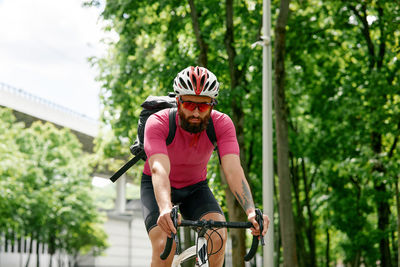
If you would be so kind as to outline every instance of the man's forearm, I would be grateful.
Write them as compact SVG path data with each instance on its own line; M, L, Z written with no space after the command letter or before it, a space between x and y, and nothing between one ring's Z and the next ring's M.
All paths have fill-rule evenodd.
M152 175L152 181L156 200L158 205L161 212L172 208L171 199L171 190L169 178L170 164L168 156L163 154L157 154L150 157L149 161Z
M157 177L153 177L153 183L154 191L157 203L159 207L160 211L167 209L172 208L171 199L171 192L169 179L165 179L164 177L155 176Z
M222 161L221 163L226 179L231 191L238 201L248 216L249 212L254 212L254 203L252 195L242 167L241 168L239 156L234 154L229 154L222 157Z
M232 191L238 201L246 213L246 214L249 212L254 210L254 203L252 195L249 186L247 182L243 177L234 187L233 185Z

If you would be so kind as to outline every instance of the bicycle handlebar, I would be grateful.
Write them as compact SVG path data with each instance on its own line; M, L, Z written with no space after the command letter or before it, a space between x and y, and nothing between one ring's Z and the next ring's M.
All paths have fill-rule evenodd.
M186 226L193 227L197 227L201 229L224 228L250 228L254 225L250 222L227 222L223 221L203 220L194 221L186 220L182 220L180 224L178 225L177 221L178 215L178 208L176 205L171 212L171 218L173 221L175 228L180 227ZM251 260L257 252L258 244L258 238L260 237L262 245L265 246L264 240L262 235L263 227L263 217L262 212L258 209L256 209L256 220L260 227L260 236L253 236L252 244L249 252L245 255L244 260L247 261ZM172 237L168 237L166 243L164 250L159 257L164 260L168 257L171 251L173 238L178 244L178 240L176 235L172 233Z

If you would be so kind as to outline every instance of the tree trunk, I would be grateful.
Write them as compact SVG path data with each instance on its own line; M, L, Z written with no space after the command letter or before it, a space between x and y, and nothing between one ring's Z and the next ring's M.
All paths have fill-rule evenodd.
M389 224L390 209L387 199L382 199L384 200L378 200L378 228L384 235L381 239L379 243L380 252L381 256L381 267L392 267L390 252L388 235L385 233L388 228ZM375 189L379 192L381 192L385 196L386 192L385 184L381 183L379 185L375 186Z
M281 240L280 222L280 218L278 215L278 218L273 220L277 225L276 230L274 234L275 239L275 243L274 247L276 252L276 256L275 265L274 267L278 267L280 266L281 248L282 245ZM279 210L278 189L277 191L276 185L275 178L273 179L274 195L274 204L275 202L277 206L278 207L273 209L278 210ZM274 170L278 169L276 168L278 167L274 166Z
M225 44L228 56L230 79L230 87L232 91L231 105L232 111L232 120L236 127L237 138L240 149L240 160L246 177L248 177L248 172L245 157L244 134L244 115L241 102L236 100L234 92L240 84L243 77L243 72L239 70L237 64L235 63L236 53L234 46L233 6L233 0L226 0L226 23ZM245 245L246 237L244 231L236 230L230 231L230 236L232 240L233 267L243 267L244 263L243 258L246 252L245 249ZM228 209L229 220L234 221L246 221L247 219L246 214L229 189L226 189L226 201Z
M378 223L378 228L383 235L379 242L380 255L381 267L392 267L391 260L388 235L386 234L389 224L390 208L387 197L386 198L387 193L386 184L382 181L374 181L374 189L383 197L379 197L377 201ZM375 154L378 155L381 153L382 147L382 138L379 133L373 132L371 136L371 140L372 148ZM378 162L374 167L374 171L378 172L385 173L384 166Z
M361 252L358 250L355 255L351 264L352 267L360 267L360 262L361 264L360 260L361 256Z
M296 242L291 193L291 185L289 169L289 151L288 132L287 111L286 107L284 86L285 76L284 62L285 54L286 27L289 13L289 0L281 0L280 11L277 20L275 32L275 61L275 83L274 98L276 122L277 153L278 157L278 171L279 181L280 203L281 231L283 248L284 267L298 267L296 248Z
M330 236L329 229L326 229L326 246L325 255L326 267L329 267L330 265Z
M317 266L316 259L316 242L315 240L316 238L314 222L314 216L312 212L311 206L310 195L310 187L312 184L314 179L314 175L310 178L309 182L307 178L305 163L305 161L302 157L301 162L302 170L303 184L304 182L305 199L305 205L307 209L308 217L307 237L309 245L309 257L308 261L309 265L307 266L313 267Z
M292 183L293 187L295 204L295 209L296 211L294 223L295 223L296 243L297 241L296 247L298 259L298 263L299 267L309 267L308 260L309 262L309 258L306 250L305 239L303 235L306 229L305 223L305 219L303 215L303 206L300 199L300 179L298 167L296 161L293 157L292 153L289 153L291 164L290 170L291 170Z
M232 261L233 267L243 267L245 266L243 258L246 253L245 244L245 231L242 229L229 229L229 235L231 239L232 243ZM221 179L222 183L225 188L226 202L227 203L229 220L234 221L246 221L247 219L240 205L230 190L225 178L223 171L220 171Z
M31 235L29 244L28 257L26 263L26 267L30 266L29 265L32 252L33 242L33 235Z
M36 256L37 254L36 261L37 267L40 267L40 245L39 238L37 239L36 250Z
M395 182L396 201L397 213L397 233L399 236L400 232L400 200L399 193L400 195L398 183L398 177L397 180ZM399 266L400 262L400 238L398 235L397 237L397 266Z

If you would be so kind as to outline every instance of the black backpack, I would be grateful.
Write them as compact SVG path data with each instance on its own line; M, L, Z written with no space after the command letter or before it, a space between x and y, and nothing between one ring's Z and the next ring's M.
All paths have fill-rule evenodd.
M169 133L166 142L167 146L171 144L175 136L176 130L176 115L177 109L175 95L174 93L171 93L167 96L150 96L141 104L142 110L139 116L137 135L136 139L134 143L130 148L130 152L135 156L131 159L114 174L112 176L110 179L113 183L114 182L131 167L141 159L146 160L147 158L144 149L144 135L145 125L149 116L159 111L164 109L169 108ZM208 137L215 148L214 150L217 150L217 141L214 127L213 122L211 116L206 130L206 132Z

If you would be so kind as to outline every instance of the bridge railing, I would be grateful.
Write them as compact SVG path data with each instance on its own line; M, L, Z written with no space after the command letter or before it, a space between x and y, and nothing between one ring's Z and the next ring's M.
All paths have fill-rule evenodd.
M66 127L93 137L97 136L98 130L98 120L85 115L40 97L36 96L21 89L14 87L0 81L0 105L4 106L40 119L54 123L63 127Z
M52 108L52 109L56 109L62 111L62 112L67 113L90 120L94 122L97 122L97 120L84 114L80 113L68 108L50 101L41 97L32 94L22 89L18 88L15 87L2 82L0 82L0 90L6 91L11 93L25 98L38 103L46 105Z

